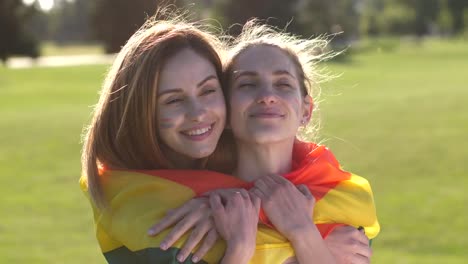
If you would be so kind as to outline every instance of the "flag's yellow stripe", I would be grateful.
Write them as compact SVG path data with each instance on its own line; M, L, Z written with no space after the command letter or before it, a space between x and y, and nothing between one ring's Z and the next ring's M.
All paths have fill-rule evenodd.
M195 196L193 190L185 186L169 180L140 173L120 171L113 171L102 175L105 188L105 196L107 201L110 201L109 208L103 212L99 213L96 211L95 218L97 235L101 248L104 253L122 246L124 246L116 241L125 241L125 246L132 251L136 251L151 247L159 247L160 243L172 229L168 229L153 238L147 235L148 229L164 217L169 209L177 208ZM215 246L203 259L210 263L218 261L224 253L225 245L223 242L218 242ZM184 235L172 246L181 248L189 235ZM111 174L112 180L107 181Z
M195 196L195 192L190 187L162 178L142 173L123 171L112 171L102 175L106 199L110 204L109 209L101 212L94 207L97 237L104 253L124 246L133 251L159 247L160 243L170 230L166 230L156 237L151 237L147 235L148 228L163 218L168 210L176 208ZM350 179L341 182L318 201L315 207L314 220L317 224L328 223L344 223L348 225L361 226L366 227L366 233L371 239L380 231L375 215L375 209L369 183L365 179L353 174ZM294 250L285 238L275 230L260 224L258 231L256 252L250 263L282 263L294 255ZM218 241L215 246L203 259L209 263L216 263L223 257L225 246L224 242ZM173 247L181 248L187 239L187 234L177 241ZM86 182L84 178L80 181L83 189L87 193Z
M380 226L377 220L375 207L372 192L368 181L362 177L352 174L350 179L340 182L336 187L332 189L320 200L316 203L314 213L314 221L316 224L327 223L342 223L348 225L357 227L361 226L365 228L366 235L371 239L377 236L380 230Z

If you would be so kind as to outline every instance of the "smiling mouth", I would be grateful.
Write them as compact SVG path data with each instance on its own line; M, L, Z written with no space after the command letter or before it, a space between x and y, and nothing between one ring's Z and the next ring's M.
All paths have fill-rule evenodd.
M257 118L267 118L265 119L274 118L280 118L284 117L284 115L277 113L254 113L256 114L251 114L250 117Z
M186 131L185 133L190 136L196 136L204 134L211 130L213 128L210 126L208 127L192 130Z
M211 133L213 129L215 123L211 123L213 124L202 127L199 127L194 129L184 130L186 131L181 131L181 135L182 134L192 140L202 140L208 137Z

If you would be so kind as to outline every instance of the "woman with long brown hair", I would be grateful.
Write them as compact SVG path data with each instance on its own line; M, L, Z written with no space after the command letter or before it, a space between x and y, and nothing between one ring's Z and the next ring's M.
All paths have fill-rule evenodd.
M97 236L104 255L110 263L127 263L144 262L171 263L176 260L185 237L178 241L174 247L158 249L167 232L155 237L146 237L146 228L156 219L162 219L168 209L175 208L197 195L223 187L249 187L245 181L208 171L179 171L174 169L203 169L207 164L206 157L212 154L224 128L226 111L220 82L222 66L219 54L224 50L217 38L190 23L167 21L150 21L131 38L119 54L110 71L103 86L99 102L95 109L93 118L85 136L82 160L83 167L82 188L87 193L93 206ZM226 223L215 217L221 234L227 243L227 250L225 255L222 243L218 243L203 259L207 262L214 262L224 257L225 262L251 258L252 248L247 255L235 245L251 245L257 231L257 226L260 196L250 195L240 191L227 199L227 204L220 204L220 197L212 196L212 207L223 206L229 212L227 216L238 217L239 221L229 223L232 233L223 228ZM195 252L194 261L198 261L214 243L218 237L211 218L207 217L203 228L206 242ZM286 243L281 239L275 238L267 228L257 232L263 235L264 243ZM228 168L217 159L221 156L215 154L209 162L211 168ZM280 252L283 257L292 252Z
M97 226L97 236L106 259L112 263L140 261L142 257L129 251L124 241L115 237L115 231L103 227L109 212L111 222L116 223L119 218L112 195L113 184L123 184L127 187L139 182L132 177L126 178L111 172L121 170L192 169L203 168L206 158L214 151L225 125L226 113L224 98L219 79L221 75L220 42L210 34L199 29L195 25L178 21L154 21L150 20L136 33L130 39L122 49L108 74L102 90L99 102L95 109L92 121L86 132L82 157L83 171L82 186L92 202ZM258 214L251 210L251 218L254 224L249 226L256 226ZM234 236L235 244L244 241Z

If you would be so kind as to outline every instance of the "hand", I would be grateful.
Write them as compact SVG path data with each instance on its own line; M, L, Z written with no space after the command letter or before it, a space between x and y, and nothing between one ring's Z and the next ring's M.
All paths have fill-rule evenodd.
M253 195L258 196L261 200L263 209L271 222L278 230L283 235L290 240L294 237L301 234L306 230L317 230L312 217L315 203L315 199L312 195L307 187L303 185L297 187L280 175L267 175L255 181L254 186L250 191Z
M365 264L370 263L370 258L372 254L372 250L369 246L369 241L364 232L350 226L341 226L336 228L325 238L325 242L334 257L339 264Z
M161 243L160 248L164 250L168 249L171 246L191 228L193 229L189 237L177 255L177 259L181 262L183 262L194 248L204 238L203 242L197 251L193 254L192 261L197 262L213 247L219 236L211 216L211 210L208 205L208 198L195 198L176 209L169 211L167 215L159 222L151 227L148 232L149 235L153 236L173 225L176 224L174 227Z
M246 190L242 188L226 188L222 189L218 189L207 192L202 195L208 197L212 195L212 194L216 194L220 196L221 198L221 202L224 204L226 204L227 200L231 198L234 194L239 193L245 193Z
M252 257L255 250L258 220L258 216L260 207L260 199L250 195L246 190L242 189L234 193L229 197L224 205L219 194L215 192L210 195L210 204L212 211L215 224L220 235L227 243L227 248L223 263L228 263L227 259L232 260L237 260L239 264L244 260L248 261Z

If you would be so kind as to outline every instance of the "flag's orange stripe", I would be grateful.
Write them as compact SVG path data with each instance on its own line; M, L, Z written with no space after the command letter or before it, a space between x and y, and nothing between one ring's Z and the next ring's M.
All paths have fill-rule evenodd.
M336 228L340 226L345 226L345 224L331 223L333 224L316 224L316 225L318 229L321 234L322 238L324 238L324 239Z
M317 201L327 194L329 190L335 188L341 181L351 179L351 173L341 170L339 163L331 152L324 146L319 146L311 143L307 143L296 141L293 150L293 171L284 176L294 184L305 184L313 194Z
M295 185L303 184L306 185L314 196L317 202L325 196L329 191L337 186L341 181L351 179L351 174L342 170L338 162L332 153L325 146L321 146L314 144L301 142L297 140L294 145L292 167L293 171L283 176ZM244 188L249 189L254 185L229 175L210 171L198 170L136 170L138 172L162 178L179 183L193 190L197 197L211 190L226 188ZM321 235L327 235L337 224L321 224L322 228ZM268 226L273 227L273 226L262 209L260 215L260 221Z
M340 169L339 165L332 153L326 147L308 143L296 142L293 155L293 171L283 176L296 185L305 184L311 191L318 202L329 190L335 188L341 181L350 179L351 174ZM148 174L153 176L160 177L179 183L193 189L196 194L199 195L211 190L223 188L245 188L249 189L253 183L248 183L232 176L212 171L196 170L137 170L137 172Z
M184 185L192 189L196 194L196 196L202 195L203 193L217 189L230 188L250 188L252 184L250 184L232 176L212 171L196 170L137 170L136 172L147 174L152 176L159 177Z

